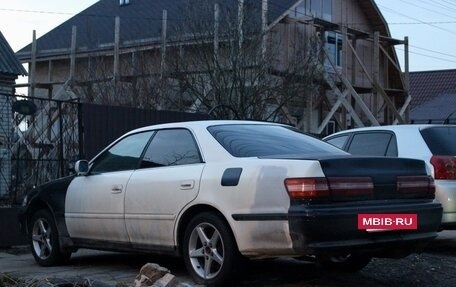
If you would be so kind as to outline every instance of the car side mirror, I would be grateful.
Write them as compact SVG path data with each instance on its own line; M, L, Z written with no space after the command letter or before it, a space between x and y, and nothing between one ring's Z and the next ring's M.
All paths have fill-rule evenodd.
M78 176L85 176L88 174L89 170L89 162L86 160L80 160L75 163L75 171Z

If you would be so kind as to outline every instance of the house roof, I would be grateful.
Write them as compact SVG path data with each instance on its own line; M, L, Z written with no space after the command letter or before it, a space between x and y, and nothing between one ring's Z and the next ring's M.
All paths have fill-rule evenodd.
M449 94L456 93L456 70L440 70L436 71L414 72L410 73L410 94L412 97L411 108L414 109L438 97L443 94Z
M411 110L411 120L416 123L443 123L449 116L452 120L456 119L456 92L452 93L445 93L438 96L416 107Z
M358 1L358 3L364 12L376 31L378 31L383 35L388 37L392 36L391 35L386 21L374 0L369 0L371 1Z
M0 73L7 74L11 74L16 76L21 75L26 75L27 73L26 71L15 55L14 52L1 32L0 33Z
M77 26L77 52L87 52L111 49L114 42L114 29L115 17L119 16L121 20L120 37L121 49L131 46L146 45L160 42L161 37L162 17L163 10L167 10L168 24L168 36L172 38L173 32L185 16L189 9L198 9L197 2L188 0L153 0L131 0L129 5L120 6L118 0L100 0L91 6L41 37L37 41L37 58L51 56L65 55L69 54L71 43L72 26ZM269 0L268 19L270 23L282 16L297 0ZM261 22L261 1L255 0L245 0L247 10L252 14L245 17L250 20ZM229 9L237 11L238 0L220 1L222 11L221 18L225 15L225 11ZM31 44L17 52L18 58L23 61L30 60L31 56ZM211 3L211 1L201 0L199 3ZM208 19L213 19L212 11Z

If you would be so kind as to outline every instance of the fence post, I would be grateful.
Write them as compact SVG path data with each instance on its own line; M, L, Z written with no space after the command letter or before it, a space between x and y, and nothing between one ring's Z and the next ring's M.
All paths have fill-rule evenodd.
M78 158L79 160L85 158L84 149L84 136L83 117L83 105L80 100L79 98L78 100L77 108L78 110L78 151L79 149Z
M63 135L63 127L62 108L62 102L59 101L58 103L59 123L59 135L60 139L59 144L59 168L60 166L59 176L62 177L64 176L64 154Z

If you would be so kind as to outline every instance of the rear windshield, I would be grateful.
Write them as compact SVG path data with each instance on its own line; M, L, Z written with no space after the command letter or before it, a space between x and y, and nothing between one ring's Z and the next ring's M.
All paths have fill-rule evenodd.
M421 129L421 134L427 145L431 151L433 155L456 156L456 126L444 126L440 127L430 127Z
M292 155L310 155L321 154L342 155L346 153L331 145L300 132L294 129L282 126L268 125L232 124L234 125L220 125L208 127L209 131L220 144L232 155L236 157L254 157L269 156Z

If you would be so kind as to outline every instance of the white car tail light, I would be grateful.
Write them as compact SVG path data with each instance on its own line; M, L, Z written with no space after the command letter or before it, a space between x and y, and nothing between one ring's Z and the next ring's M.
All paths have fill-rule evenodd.
M349 178L341 177L332 177L328 178L331 194L332 199L337 201L344 200L368 200L373 198L374 192L374 185L372 179L369 177L347 177Z
M285 184L288 193L291 199L304 200L320 200L329 199L330 195L328 184L326 178L291 178L285 180Z
M430 159L431 164L434 166L434 175L435 179L453 180L456 179L456 158L452 156L432 156L431 161Z
M285 180L285 185L288 193L291 199L299 200L318 201L327 201L332 200L337 201L360 200L368 200L373 198L373 194L374 192L372 179L368 177L331 177L327 178L291 178Z
M397 192L405 197L413 197L411 198L420 197L426 197L424 196L434 197L435 191L435 186L434 181L431 177L427 176L397 176Z

